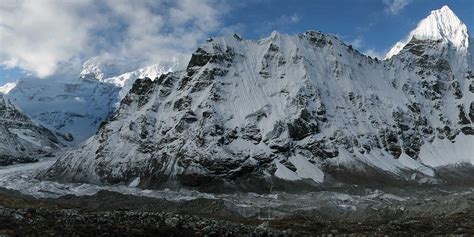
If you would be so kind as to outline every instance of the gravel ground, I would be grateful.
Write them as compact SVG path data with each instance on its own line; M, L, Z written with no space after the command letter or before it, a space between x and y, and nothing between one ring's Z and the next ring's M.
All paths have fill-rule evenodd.
M78 197L70 195L55 199L38 199L23 195L16 191L0 189L0 236L167 236L307 236L327 234L334 235L408 235L417 234L434 235L455 234L474 235L474 194L470 193L451 195L431 195L427 198L412 199L409 201L380 204L365 207L359 206L352 211L331 208L314 210L299 210L272 218L242 217L233 207L229 208L224 201L212 199L199 199L177 202L154 198L127 195L106 191L101 191L95 195Z

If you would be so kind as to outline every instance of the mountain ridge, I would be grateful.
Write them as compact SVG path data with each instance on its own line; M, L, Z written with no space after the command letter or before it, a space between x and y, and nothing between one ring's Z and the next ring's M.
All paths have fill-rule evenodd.
M69 152L55 163L42 177L67 181L102 183L133 183L143 188L188 187L206 189L268 190L288 182L336 185L341 183L367 182L424 183L444 182L437 172L437 167L464 162L473 164L471 146L461 146L473 142L472 122L474 114L471 85L474 78L469 67L470 55L453 50L442 41L411 39L393 59L379 61L359 53L333 36L314 31L291 36L273 32L269 37L256 41L246 40L237 35L210 39L195 51L186 70L164 74L156 80L143 79L136 82L115 113L100 128L96 135L81 147ZM457 151L452 157L439 160L438 153Z

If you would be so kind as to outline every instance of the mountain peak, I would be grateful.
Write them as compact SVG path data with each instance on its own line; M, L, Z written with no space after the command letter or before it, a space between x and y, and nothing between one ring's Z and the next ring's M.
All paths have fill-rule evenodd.
M444 5L444 6L437 10L433 10L432 13L435 12L439 11L446 12L451 12L449 13L454 14L454 12L446 5Z
M84 62L84 63L82 67L82 71L80 73L80 78L84 78L90 76L100 80L104 78L104 74L100 66L100 62L98 57L93 57Z
M467 37L468 37L466 25L462 22L448 6L444 6L440 9L432 11L430 15L419 23L416 29L412 32L412 36L418 39L430 39L437 40L441 39L451 43L457 48L462 47L467 47Z
M469 38L466 25L461 21L449 7L445 5L439 9L431 11L430 15L420 21L415 29L411 31L407 38L403 41L397 43L386 55L385 60L399 53L404 46L413 38L427 40L425 39L438 40L442 40L453 45L457 49L468 48L468 38Z

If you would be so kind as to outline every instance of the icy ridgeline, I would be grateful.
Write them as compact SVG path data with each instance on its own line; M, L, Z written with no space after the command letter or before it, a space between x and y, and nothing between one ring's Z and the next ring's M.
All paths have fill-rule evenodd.
M138 78L148 77L154 79L163 73L169 71L158 65L154 65L120 75L111 65L101 65L96 58L92 58L85 63L81 72L79 78L71 78L33 79L21 80L12 86L5 85L5 91L11 99L35 121L54 131L57 131L64 134L68 134L68 140L73 144L77 144L85 140L93 135L102 121L115 110L116 106L128 91L133 83Z
M154 81L148 80L136 81L130 92L122 101L118 110L99 129L98 133L82 146L64 155L44 174L45 178L70 181L117 184L131 184L144 188L177 187L181 186L196 187L202 190L222 190L227 187L231 189L269 191L291 181L308 184L323 183L329 184L373 182L440 182L436 167L460 162L473 163L474 145L472 122L474 120L472 58L467 49L437 38L413 39L388 61L377 61L359 53L333 36L311 31L295 36L282 35L275 32L269 37L258 41L245 40L237 36L211 39L194 53L186 70L167 74ZM297 189L298 185L284 186Z
M31 162L37 160L37 158L49 155L61 146L59 140L54 133L30 120L29 118L8 99L0 92L0 166L11 165L11 164Z

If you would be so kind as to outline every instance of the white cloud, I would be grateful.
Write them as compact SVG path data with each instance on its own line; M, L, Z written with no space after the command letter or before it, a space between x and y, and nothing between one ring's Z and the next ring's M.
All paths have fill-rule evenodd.
M370 56L373 58L377 57L379 59L383 59L384 57L384 53L378 51L372 48L373 49L369 49L363 52L363 54Z
M383 59L384 58L384 54L374 48L368 48L368 50L366 45L364 45L364 40L362 36L358 36L351 41L348 43L351 45L356 49L360 51L364 50L363 53L364 54L373 57L373 58L376 57L379 59Z
M29 71L35 72L38 76L42 77L50 75L57 69L58 63L63 60L67 60L72 55L77 54L87 47L88 32L91 28L94 19L88 18L82 19L81 12L87 8L89 1L51 1L47 0L27 1L2 0L0 7L0 44L2 45L0 53L0 63L8 67L19 67Z
M165 0L154 1L150 0L105 0L101 1L89 0L73 1L51 0L0 0L0 44L2 45L0 53L0 65L8 67L17 67L33 73L40 77L45 77L53 74L59 70L62 65L68 65L81 62L90 57L97 56L108 64L117 65L123 65L123 70L133 69L154 63L169 63L177 61L183 63L188 59L191 52L196 48L197 44L220 27L220 17L227 12L227 6L219 0L181 0L177 1Z
M298 23L300 20L299 16L296 14L292 14L294 15L291 15L289 19L291 23Z
M396 15L408 5L411 1L412 0L383 0L383 2L385 6L385 11L390 14L395 15Z
M363 43L363 38L360 36L357 37L350 42L348 43L354 47L354 48L359 49L362 47Z
M300 21L300 17L295 13L291 15L288 15L284 14L270 20L263 21L261 24L257 24L258 27L253 28L254 33L260 36L261 37L266 37L270 33L273 31L282 31L291 33L291 29L292 29L294 25Z

